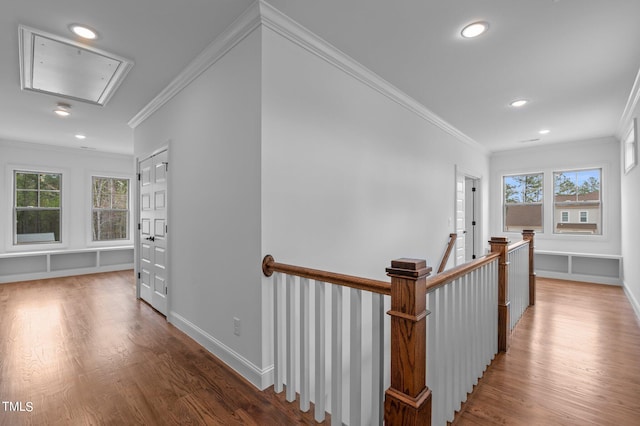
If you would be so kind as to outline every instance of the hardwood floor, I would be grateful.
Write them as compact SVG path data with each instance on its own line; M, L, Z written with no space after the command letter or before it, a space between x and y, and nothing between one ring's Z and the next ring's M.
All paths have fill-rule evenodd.
M85 425L94 424L201 425L270 425L315 424L311 414L300 414L295 403L291 404L271 391L260 392L142 302L135 300L132 271L0 285L0 425ZM454 425L640 425L640 326L621 288L539 279L536 306L528 310L516 328L508 354L498 356L454 421Z
M625 426L640 425L640 327L633 311L621 287L578 283L538 278L536 305L527 311L516 327L509 352L496 358L454 421L453 425L610 425Z
M135 299L133 272L121 272L7 284L0 284L0 425L124 425L135 424L158 425L264 425L315 424L311 414L299 414L296 404L289 404L271 391L260 392L173 326L146 304Z

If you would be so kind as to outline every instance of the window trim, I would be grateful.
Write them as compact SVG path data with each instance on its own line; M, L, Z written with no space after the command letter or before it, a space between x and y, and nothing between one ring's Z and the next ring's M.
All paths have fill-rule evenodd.
M561 223L569 223L570 216L570 212L568 210L564 210L560 212L561 219ZM565 213L566 215L566 221L565 218Z
M607 238L606 234L607 228L606 222L608 215L604 206L609 204L606 198L607 192L605 186L609 180L607 163L599 165L586 165L582 167L570 167L566 168L556 167L549 169L552 177L552 191L551 198L553 207L552 212L553 220L552 236L559 238L566 238L575 237L580 238L603 239ZM592 171L594 170L600 170L599 192L600 232L592 234L584 234L572 232L557 232L556 229L555 213L556 209L555 194L555 177L557 174L586 171ZM587 222L581 222L580 212L578 214L578 223L589 223Z
M8 221L5 236L5 248L6 252L28 252L32 251L36 252L50 250L59 250L68 248L69 244L69 214L70 210L68 192L69 194L69 171L64 168L21 163L8 163L5 168L5 183L6 193L10 198L10 202L6 203L6 220ZM15 184L15 172L32 172L42 174L61 174L60 205L61 212L60 225L60 242L52 242L14 244L16 239L15 236L16 227L15 220Z
M540 230L536 230L537 233L544 233L546 220L545 215L546 194L547 192L546 184L547 180L544 171L522 171L524 172L506 173L502 173L500 176L500 188L501 190L500 194L501 212L501 226L502 232L509 233L521 233L517 230L507 230L506 223L506 216L507 204L505 198L505 192L506 186L505 178L519 176L525 176L542 175L542 195L540 203L542 210L541 223ZM531 204L538 204L536 203L528 203Z
M498 214L492 215L491 222L492 229L497 229L505 235L516 237L520 233L516 231L504 231L505 210L504 205L504 176L510 176L543 173L545 177L544 188L545 192L544 201L546 205L553 204L553 196L554 190L553 173L559 171L571 171L601 169L601 189L600 200L602 204L601 215L601 234L556 234L553 229L547 229L549 223L555 224L555 209L546 208L543 214L544 231L536 231L537 237L543 240L554 241L581 241L600 242L609 241L612 237L609 232L612 225L610 215L610 193L616 177L612 176L613 165L608 161L597 162L587 161L578 165L569 163L565 166L556 164L540 167L506 167L497 169L492 172L491 185L496 188L500 195L494 198L491 204L495 207Z
M134 202L135 191L137 191L137 182L135 176L120 172L112 172L101 170L88 170L85 174L86 192L87 196L86 207L86 239L86 247L108 247L127 246L134 243L135 227L136 218L135 213L137 206ZM128 204L129 208L128 223L128 238L117 240L93 241L93 177L119 179L127 179L129 182Z
M579 214L579 223L589 223L589 216L588 211L580 211ZM583 220L583 213L584 215L584 219L586 220Z

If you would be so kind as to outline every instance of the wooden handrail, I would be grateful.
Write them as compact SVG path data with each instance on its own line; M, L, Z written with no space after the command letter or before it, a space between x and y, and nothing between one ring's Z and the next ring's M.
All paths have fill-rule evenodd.
M449 241L446 249L440 264L437 272L438 274L444 271L445 268L456 241L457 239L457 233L450 233L449 236Z
M387 282L325 271L310 268L291 265L276 262L271 255L267 255L263 260L262 265L262 270L265 276L271 276L274 272L278 272L338 285L385 295L391 295L391 284Z
M433 276L427 278L426 283L427 293L450 282L462 276L491 262L500 256L496 253L491 253L470 262L457 266L437 275Z
M510 252L514 251L522 246L529 244L529 240L522 240L508 246L508 252Z

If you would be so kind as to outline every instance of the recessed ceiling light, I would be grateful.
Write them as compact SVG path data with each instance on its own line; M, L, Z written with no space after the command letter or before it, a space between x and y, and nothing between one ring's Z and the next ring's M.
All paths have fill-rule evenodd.
M479 36L487 31L490 25L486 22L480 22L475 22L470 24L466 26L462 29L461 34L464 38L474 38Z
M511 102L509 105L516 108L521 107L528 103L528 100L523 99L519 99Z
M82 134L76 134L75 136L77 139L82 140L86 139L86 136Z
M96 31L86 26L77 24L72 24L68 27L74 34L85 39L92 40L96 39L98 36Z
M55 109L54 108L54 113L61 117L66 117L72 114L70 111L71 107L69 104L63 103L58 103Z
M544 135L551 133L549 129L543 129L539 131L539 134Z

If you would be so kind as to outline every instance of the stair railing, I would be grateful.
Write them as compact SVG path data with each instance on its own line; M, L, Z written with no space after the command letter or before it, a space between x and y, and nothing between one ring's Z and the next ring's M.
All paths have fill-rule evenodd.
M315 421L324 422L329 411L332 425L382 425L438 425L451 421L498 351L507 351L511 331L509 273L510 264L518 264L517 271L510 274L519 277L518 292L528 269L528 303L533 305L535 297L535 274L533 270L533 232L525 231L522 242L510 246L506 237L491 238L491 254L430 277L431 268L419 259L396 259L386 271L391 283L278 263L270 255L264 258L262 268L266 276L273 276L273 301L274 391L279 393L286 389L286 399L291 402L298 399L301 411L308 411L313 403ZM390 306L390 359L385 363L384 305ZM509 252L518 257L518 261L509 261ZM383 384L388 379L391 386L385 391ZM388 376L384 374L386 365L390 365Z

